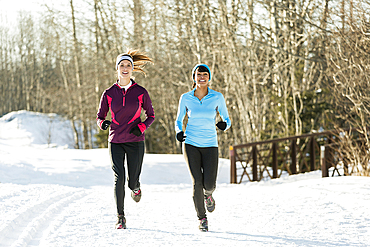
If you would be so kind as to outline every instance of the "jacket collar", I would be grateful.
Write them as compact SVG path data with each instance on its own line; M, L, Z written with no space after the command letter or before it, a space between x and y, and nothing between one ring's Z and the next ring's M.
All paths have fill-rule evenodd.
M130 79L130 82L131 84L127 89L125 88L126 91L133 86L137 84L133 79ZM118 79L114 85L121 89L125 87L121 87L118 83Z

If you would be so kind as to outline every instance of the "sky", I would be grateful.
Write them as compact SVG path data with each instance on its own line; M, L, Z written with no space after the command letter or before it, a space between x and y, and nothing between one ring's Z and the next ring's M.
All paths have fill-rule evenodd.
M230 162L226 159L220 159L218 173L217 187L213 195L216 202L216 211L207 214L209 225L209 232L200 232L192 198L192 183L187 166L181 154L145 154L142 173L140 179L143 199L138 203L134 202L129 195L129 190L126 185L125 212L128 229L122 230L115 229L116 213L113 191L113 173L110 166L108 150L104 148L99 149L81 150L73 149L72 131L68 122L56 114L45 114L23 111L9 113L0 118L0 247L33 246L57 247L62 246L105 246L212 246L216 247L263 246L370 246L370 178L354 176L321 178L321 171L317 171L270 180L240 184L229 184Z
M0 0L0 8L1 22L6 23L15 23L19 14L18 12L21 11L26 11L32 13L36 15L39 10L41 9L40 4L44 2L44 0Z
M45 4L52 8L58 9L58 10L69 7L69 0L56 1L40 0L0 0L0 26L5 24L6 25L13 25L17 23L17 19L19 16L19 12L24 11L30 14L36 18L40 18L40 14L45 11L46 11ZM81 3L82 0L74 0L75 4Z

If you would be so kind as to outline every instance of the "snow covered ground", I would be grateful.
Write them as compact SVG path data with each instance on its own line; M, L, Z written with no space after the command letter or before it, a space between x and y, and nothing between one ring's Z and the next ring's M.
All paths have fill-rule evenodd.
M370 177L347 177L321 178L321 172L314 172L267 181L237 185L229 184L229 160L221 160L217 188L214 194L216 202L216 210L208 215L210 231L205 233L198 230L198 223L192 200L192 189L190 176L182 155L165 155L145 154L141 179L143 195L141 202L135 203L127 194L125 204L125 210L128 230L114 230L116 218L115 206L113 194L113 175L106 149L76 150L71 148L72 134L67 123L56 116L21 111L7 114L0 119L0 246L162 246L370 246Z

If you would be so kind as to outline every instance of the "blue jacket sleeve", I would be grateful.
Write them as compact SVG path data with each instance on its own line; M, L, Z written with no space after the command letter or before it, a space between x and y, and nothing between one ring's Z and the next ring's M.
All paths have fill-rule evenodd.
M230 120L228 112L225 101L224 96L221 94L220 98L219 96L218 111L219 113L222 119L222 120L226 122L227 126L225 130L225 131L231 127L231 120Z
M183 94L180 98L179 103L177 114L177 117L175 123L175 129L176 133L183 131L183 122L186 112L186 108L184 100L184 96Z

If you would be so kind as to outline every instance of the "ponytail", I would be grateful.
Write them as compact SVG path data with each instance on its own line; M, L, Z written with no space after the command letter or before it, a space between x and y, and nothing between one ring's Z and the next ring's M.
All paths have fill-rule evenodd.
M148 63L152 63L153 65L153 60L143 52L142 52L137 49L128 48L125 54L127 54L131 56L132 57L134 66L133 71L139 72L144 74L145 77L146 75L143 69L145 64Z

